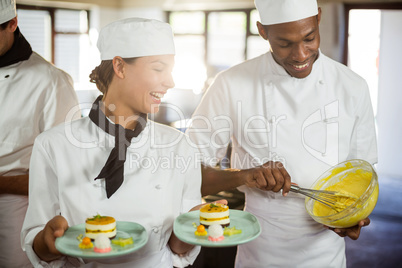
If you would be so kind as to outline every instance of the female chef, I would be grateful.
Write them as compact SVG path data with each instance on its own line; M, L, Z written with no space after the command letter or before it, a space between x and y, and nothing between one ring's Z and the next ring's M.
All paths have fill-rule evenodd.
M162 97L174 84L171 74L174 63L174 48L172 30L168 24L153 20L130 18L109 24L101 30L98 42L102 62L89 76L103 94L94 103L89 116L68 124L58 126L39 136L35 141L30 168L29 205L22 231L22 244L35 267L47 266L58 267L84 265L91 260L62 256L55 246L55 238L62 236L69 226L85 223L86 218L98 214L112 216L118 221L136 222L144 226L148 235L148 242L143 248L133 254L107 259L98 259L96 263L128 267L183 267L193 263L200 249L181 242L174 235L172 231L174 218L201 203L200 187L201 181L200 165L195 163L196 149L190 148L180 132L172 128L147 120L147 114L157 112Z

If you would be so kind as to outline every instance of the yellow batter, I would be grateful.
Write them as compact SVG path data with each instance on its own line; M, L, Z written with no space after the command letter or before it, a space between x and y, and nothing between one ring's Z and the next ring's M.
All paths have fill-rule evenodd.
M313 210L313 214L320 217L331 216L354 204L354 206L363 208L352 215L347 215L343 218L338 219L334 218L330 220L331 225L339 227L349 227L357 224L359 220L366 218L375 207L378 196L378 183L373 193L370 197L367 203L363 204L356 202L366 190L370 184L373 173L362 169L357 169L352 172L348 173L342 180L324 189L326 190L340 192L336 199L336 210L333 209L318 202L314 202ZM352 163L347 163L345 167L341 167L335 168L329 176L322 180L324 183L334 176L345 170L353 168Z

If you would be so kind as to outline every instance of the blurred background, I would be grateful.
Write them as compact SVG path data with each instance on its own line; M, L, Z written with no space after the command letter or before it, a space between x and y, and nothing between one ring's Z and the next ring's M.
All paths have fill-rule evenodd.
M194 110L208 86L218 72L269 51L269 44L258 35L256 24L259 17L252 0L61 0L57 1L35 0L17 0L17 10L20 29L35 51L73 77L83 116L87 115L90 107L98 92L94 84L89 83L89 74L100 62L96 44L100 28L115 20L134 16L156 19L170 23L174 31L177 54L174 75L176 86L166 94L159 113L151 117L156 121L184 131ZM372 217L372 223L357 241L347 241L348 267L401 267L402 237L402 136L402 74L400 66L402 59L402 1L380 0L321 0L322 18L320 26L321 42L321 51L329 57L346 65L366 79L369 85L376 122L378 137L379 161L377 168L380 185L380 198ZM233 267L235 248L227 248L219 251L203 249L194 267ZM231 207L241 209L245 201L241 193L234 191L206 197L206 201L226 197ZM226 254L225 263L219 263L219 254ZM229 167L229 163L222 163L222 168Z

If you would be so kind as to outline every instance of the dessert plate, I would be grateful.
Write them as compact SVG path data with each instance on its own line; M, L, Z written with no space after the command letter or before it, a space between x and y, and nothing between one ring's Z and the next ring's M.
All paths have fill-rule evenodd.
M229 209L230 217L230 223L229 227L235 227L238 229L242 230L242 233L225 237L222 241L215 242L209 241L207 236L197 236L193 233L197 230L193 225L193 223L199 224L199 211L194 211L180 215L174 222L174 232L177 237L184 242L195 245L199 245L207 247L225 247L234 246L252 241L260 235L261 231L260 225L256 217L248 212Z
M140 249L146 244L148 240L148 236L146 231L144 227L138 223L130 222L116 221L116 227L117 231L116 238L127 238L132 237L134 243L123 247L117 245L111 244L112 250L106 253L98 253L93 251L93 249L80 249L78 245L79 245L80 241L76 238L81 234L85 236L85 223L69 227L62 237L57 238L55 242L56 247L62 254L75 257L87 258L99 258L114 257L124 255L135 251Z

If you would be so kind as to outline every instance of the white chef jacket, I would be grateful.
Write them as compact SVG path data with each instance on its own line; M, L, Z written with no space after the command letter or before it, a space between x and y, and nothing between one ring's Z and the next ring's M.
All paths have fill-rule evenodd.
M193 262L201 249L197 246L186 257L179 257L171 252L167 244L171 235L175 218L201 203L201 166L196 160L198 149L189 147L184 134L170 127L148 120L146 127L138 137L133 138L127 150L127 157L124 167L124 181L120 188L108 199L106 195L104 179L94 180L102 169L115 143L114 136L107 134L86 117L69 124L58 126L40 135L35 141L30 168L30 188L29 205L22 231L22 240L29 257L35 266L54 267L68 266L72 258L64 258L47 264L39 260L32 249L33 239L49 220L60 214L67 219L69 226L85 223L86 218L97 214L113 216L117 221L137 222L145 227L148 235L148 243L140 250L120 258L100 259L96 264L90 260L77 260L81 265L87 267L114 267L172 267L173 263L176 267L183 267Z
M0 124L0 176L7 176L20 175L28 173L29 163L34 140L40 133L64 121L70 109L78 111L70 114L69 120L75 119L81 116L71 77L66 73L49 63L37 54L33 52L28 60L23 61L4 67L0 68L0 113L1 117ZM0 194L0 246L0 262L7 267L22 267L29 262L21 248L19 241L22 224L26 211L28 200L28 196L5 194ZM14 260L12 264L5 260L5 258Z
M269 52L263 55L240 64L219 74L207 92L193 116L193 124L187 132L191 141L198 145L205 163L211 165L224 156L228 142L232 140L231 164L233 168L244 169L260 165L270 160L283 162L293 181L303 187L310 187L317 178L333 165L345 160L359 158L373 163L377 162L376 138L373 113L367 84L363 79L346 67L330 59L321 53L308 77L301 79L293 78L279 65L275 61ZM245 209L257 216L262 227L262 234L256 240L238 247L235 267L345 267L344 239L324 228L309 217L304 207L304 197L290 192L286 198L280 194L242 186L238 188L245 193L246 200Z

